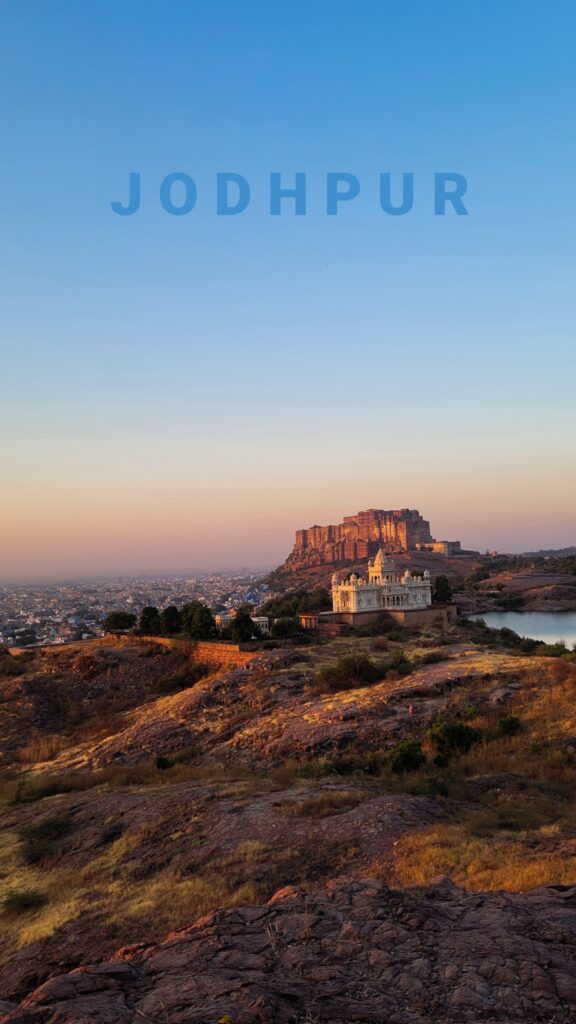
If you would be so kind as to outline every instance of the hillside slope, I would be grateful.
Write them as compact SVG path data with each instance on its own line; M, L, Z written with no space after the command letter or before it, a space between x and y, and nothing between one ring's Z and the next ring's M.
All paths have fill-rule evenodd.
M526 1020L569 1019L572 981L561 960L574 942L573 896L553 890L525 897L533 887L576 884L576 666L572 660L521 655L480 627L457 625L445 633L430 629L386 637L339 638L329 643L264 652L249 668L221 671L150 643L103 641L4 660L0 666L0 747L4 764L0 797L0 997L14 1007L10 1021L182 1020L216 1024L214 1013L228 1012L241 1023L286 1020L309 1012L321 1020L467 1020L471 1009L498 1020L497 1006L520 1007ZM487 972L467 982L470 964L463 948L451 946L445 921L458 921L479 937L493 915L503 953ZM436 939L432 960L419 977L420 928L414 925L399 963L380 923L401 906L408 917L422 913ZM370 685L325 686L326 669L353 655L380 666ZM440 758L429 737L430 726L443 720L460 723L474 732L473 745ZM203 937L192 975L206 977L206 989L192 981L186 959L190 936L162 942L165 935L214 910L218 916L191 929ZM391 769L390 753L408 738L421 740L427 764L400 774ZM503 976L516 969L516 931L525 936L524 966L543 988L525 994ZM385 964L399 982L393 998L382 989L374 1004L381 1017L365 1016L361 993L368 985L383 986ZM422 891L443 874L467 892L515 891L515 897L469 896L445 888ZM314 942L291 930L308 913L320 921ZM37 985L87 964L103 964L52 983L34 995ZM301 979L292 995L283 992L292 961ZM336 950L353 939L359 943L349 965ZM266 909L268 901L285 886L301 888ZM359 931L356 893L372 925ZM254 941L242 946L245 922L254 922ZM433 977L437 996L418 994L418 979L426 992ZM109 963L119 946L137 945L119 959ZM163 980L151 964L166 963ZM445 974L452 956L457 972ZM335 901L337 918L325 915Z

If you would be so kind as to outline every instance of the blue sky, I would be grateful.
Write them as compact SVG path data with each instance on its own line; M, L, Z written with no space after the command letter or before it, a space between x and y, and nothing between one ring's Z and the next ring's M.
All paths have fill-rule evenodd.
M293 530L372 506L421 508L439 537L460 537L467 546L514 550L575 543L576 487L574 480L575 63L576 9L571 2L400 2L318 3L144 2L4 0L0 5L0 111L4 160L0 163L0 339L3 373L1 474L8 494L0 512L0 575L275 564L291 547ZM308 213L270 217L268 183L272 171L307 173ZM159 182L171 171L186 171L197 183L198 203L188 217L171 217L159 207ZM415 174L415 208L405 217L387 217L378 206L378 174ZM467 217L433 214L433 174L456 170L468 178ZM251 183L251 204L239 217L215 216L215 180L218 170L240 173ZM357 175L361 194L335 217L325 215L325 175L333 170ZM142 209L133 217L116 217L109 204L124 199L130 171L142 173Z

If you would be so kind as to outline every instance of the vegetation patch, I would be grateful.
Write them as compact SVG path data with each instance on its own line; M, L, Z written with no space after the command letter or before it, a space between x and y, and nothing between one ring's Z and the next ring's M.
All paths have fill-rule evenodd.
M390 752L388 759L388 765L391 772L395 775L402 775L419 771L426 764L427 760L420 741L414 737L409 737L398 742Z
M4 898L2 902L2 907L5 912L9 914L14 915L26 913L44 906L47 901L44 894L35 889L25 889L10 891Z
M291 801L286 801L276 806L284 816L315 818L322 818L343 813L355 807L370 796L365 790L355 789L357 790L327 790L303 800Z
M46 819L34 825L26 826L19 833L22 844L22 854L26 864L37 864L53 856L61 842L71 831L73 824L72 816L65 814L60 814Z

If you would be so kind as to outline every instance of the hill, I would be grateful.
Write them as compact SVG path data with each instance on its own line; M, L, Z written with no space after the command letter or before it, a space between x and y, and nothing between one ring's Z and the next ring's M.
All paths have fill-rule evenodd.
M0 659L1 821L0 995L6 1022L177 1021L213 1024L226 1012L240 1024L279 1021L393 1020L400 1024L432 1020L569 1020L576 1009L576 975L568 951L576 942L576 889L576 885L574 660L525 653L508 637L462 622L443 634L431 629L257 651L251 663L237 669L197 663L180 649L134 640L105 640Z

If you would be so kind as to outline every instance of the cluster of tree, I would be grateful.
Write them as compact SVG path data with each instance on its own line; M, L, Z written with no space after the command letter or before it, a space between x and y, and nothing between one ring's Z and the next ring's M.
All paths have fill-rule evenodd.
M331 596L325 588L319 587L311 591L301 590L287 593L277 598L270 599L261 607L261 614L268 616L273 619L295 619L298 614L311 611L331 610L332 606Z
M125 633L138 629L139 633L146 636L176 636L181 635L194 640L211 640L219 635L237 642L246 642L262 635L258 627L252 620L249 606L240 607L230 626L219 634L214 616L206 604L198 600L188 602L180 609L173 605L161 610L153 606L144 607L139 616L122 611L114 611L105 618L103 626L106 632Z

